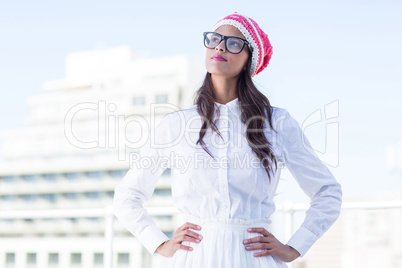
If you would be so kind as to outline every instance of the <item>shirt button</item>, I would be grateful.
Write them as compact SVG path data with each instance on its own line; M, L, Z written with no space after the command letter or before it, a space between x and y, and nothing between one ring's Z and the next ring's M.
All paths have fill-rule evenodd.
M226 205L222 206L226 209L228 206Z

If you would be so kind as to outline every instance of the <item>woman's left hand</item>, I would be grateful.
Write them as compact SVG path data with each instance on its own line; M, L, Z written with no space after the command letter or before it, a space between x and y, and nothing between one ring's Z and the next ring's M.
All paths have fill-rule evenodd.
M259 243L251 246L246 246L246 250L250 251L258 249L266 249L265 251L254 253L255 257L267 256L268 255L274 256L285 262L290 262L294 260L300 256L300 253L292 247L283 244L264 228L249 228L248 231L250 232L254 232L262 234L264 236L259 236L244 240L243 243L246 245L253 243Z

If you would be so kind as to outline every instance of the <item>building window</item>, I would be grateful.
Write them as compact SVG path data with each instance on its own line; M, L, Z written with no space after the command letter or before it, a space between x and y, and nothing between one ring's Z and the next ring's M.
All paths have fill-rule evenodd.
M114 192L112 191L107 191L106 194L108 198L113 198L114 196Z
M17 196L15 195L3 195L5 196L1 196L1 199L6 202L13 202L17 200Z
M43 194L42 197L44 199L48 202L53 203L55 203L57 198L56 199L56 194Z
M170 176L171 174L171 170L172 169L168 168L162 173L162 176Z
M71 268L81 267L82 259L82 254L80 253L72 253L71 256Z
M55 182L57 179L57 175L55 174L44 174L44 179L49 182Z
M31 224L34 222L34 219L23 219L24 223Z
M153 218L160 220L171 221L173 220L173 216L171 215L154 215Z
M100 197L100 192L86 192L85 195L87 198L92 199L99 199Z
M6 253L6 258L5 263L6 261L6 267L14 267L15 263L15 253Z
M87 177L94 179L102 178L101 177L101 172L99 171L88 171L90 172L86 172Z
M19 177L15 176L11 175L12 176L1 176L0 179L1 182L12 183L16 182L18 178Z
M36 181L38 176L34 174L30 174L26 175L23 175L23 180L27 182L34 182Z
M64 198L68 199L69 200L77 200L79 196L78 197L78 193L74 192L67 192L69 193L65 193L63 194Z
M25 195L22 195L22 199L26 202L30 202L28 203L34 202L36 201L38 196L33 194L29 194Z
M167 237L172 238L174 233L170 231L165 231L163 232Z
M65 177L69 180L75 180L79 178L79 173L77 172L72 172L68 173L65 173Z
M94 264L94 268L98 268L99 266L99 268L103 267L103 253L94 253L94 258L93 262Z
M159 94L155 96L155 103L167 103L168 101L168 95L166 94Z
M48 258L48 262L49 266L57 266L59 263L59 254L57 253L49 253Z
M108 172L109 176L113 178L117 178L119 179L123 178L123 177L127 171L125 170L109 170Z
M170 188L158 188L160 189L155 189L154 192L155 195L158 196L170 196L172 195L171 190Z
M135 96L137 97L133 97L133 104L136 105L144 105L145 103L145 96Z
M129 265L129 253L118 253L117 258L117 262L119 267L128 267Z
M27 267L36 267L37 258L37 254L35 253L27 253Z
M78 223L80 220L77 218L69 218L65 219L67 220L74 224Z

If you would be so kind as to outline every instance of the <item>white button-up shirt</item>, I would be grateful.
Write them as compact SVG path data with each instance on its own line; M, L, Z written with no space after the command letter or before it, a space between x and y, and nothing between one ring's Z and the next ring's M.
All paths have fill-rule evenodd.
M171 182L173 201L177 209L189 217L204 218L251 219L262 218L269 218L275 210L273 199L277 188L282 168L287 167L302 189L311 198L311 205L302 224L287 243L298 251L302 257L313 244L335 221L339 217L342 196L341 187L329 170L319 159L315 153L307 150L311 145L302 132L298 123L284 108L272 107L272 122L276 133L270 129L267 119L263 130L277 159L278 169L273 166L273 174L270 182L264 168L248 143L246 136L246 125L241 122L238 97L225 104L215 103L218 107L214 113L214 120L218 118L217 110L220 114L217 124L221 137L209 127L203 139L209 151L215 158L213 159L197 142L202 124L196 105L188 109L172 113L166 116L151 133L151 140L141 149L140 158L151 160L134 162L123 179L115 189L114 202L115 214L119 220L133 235L137 237L149 252L156 255L155 250L160 244L169 239L155 224L142 204L151 197L158 179L166 168L171 168Z

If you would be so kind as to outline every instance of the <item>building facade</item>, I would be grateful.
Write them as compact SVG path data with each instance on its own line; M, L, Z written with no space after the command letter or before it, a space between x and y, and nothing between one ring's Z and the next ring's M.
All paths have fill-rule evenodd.
M72 53L67 56L65 79L44 82L45 93L28 98L30 108L29 125L23 128L7 130L1 133L3 161L0 165L0 210L1 214L23 211L32 211L34 216L0 218L0 267L14 268L35 267L104 267L104 241L105 219L104 215L85 216L74 216L73 209L79 214L80 209L102 209L111 204L115 187L121 180L129 168L132 154L139 151L147 134L167 113L192 106L193 95L199 86L205 73L203 65L184 56L176 56L152 59L134 55L127 46ZM154 258L117 222L114 229L114 267L158 267L158 258ZM153 196L145 205L151 209L156 208L153 217L162 230L170 235L174 229L175 218L171 211L172 203L170 191L170 173L168 169L159 180ZM67 211L66 216L53 216L35 217L34 213L45 210Z

